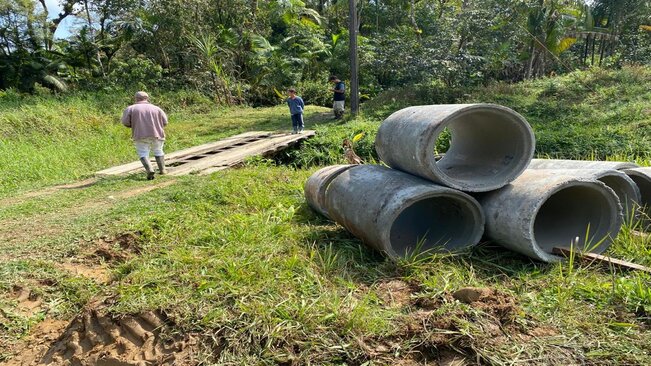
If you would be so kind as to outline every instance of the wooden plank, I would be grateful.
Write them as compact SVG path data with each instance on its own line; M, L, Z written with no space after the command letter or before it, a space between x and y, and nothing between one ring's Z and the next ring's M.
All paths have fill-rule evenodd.
M263 131L253 131L236 135L214 142L204 144L166 154L166 163L171 164L189 156L205 153L217 149L228 146L254 138L266 138L272 135L272 133ZM100 176L125 174L143 169L140 161L130 163L105 169L97 172L96 175ZM155 160L151 159L151 163L155 164Z
M630 262L613 258L608 256L605 256L593 253L581 253L574 250L574 254L583 261L596 262L610 266L612 265L621 269L633 270L637 270L646 272L651 273L651 268ZM568 248L554 247L552 251L553 254L569 257L573 252Z
M169 175L183 175L195 172L200 172L214 167L226 165L230 166L242 162L245 158L266 153L271 152L316 135L314 131L305 131L301 134L287 134L277 135L223 152L204 159L196 160L186 164L170 169Z

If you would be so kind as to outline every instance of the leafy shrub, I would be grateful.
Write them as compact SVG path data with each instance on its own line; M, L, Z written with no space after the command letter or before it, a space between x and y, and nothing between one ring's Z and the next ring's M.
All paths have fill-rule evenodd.
M332 92L329 90L332 89L332 85L328 83L327 76L320 80L308 80L300 82L296 87L298 94L302 97L306 104L324 106L328 107L332 105Z
M129 58L126 62L119 61L115 63L113 69L107 77L112 84L118 86L131 87L135 87L139 89L145 89L156 85L162 78L162 67L148 59L143 57Z

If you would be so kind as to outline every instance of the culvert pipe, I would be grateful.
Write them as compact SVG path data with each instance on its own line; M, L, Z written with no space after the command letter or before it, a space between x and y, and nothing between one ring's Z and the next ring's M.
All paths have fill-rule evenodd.
M621 170L639 167L637 164L630 162L597 161L581 160L550 159L549 159L533 159L529 165L528 169L604 169Z
M590 178L561 174L553 170L534 170L528 169L512 183L499 190L479 195L478 199L484 210L486 217L486 236L505 247L538 260L546 262L558 261L562 258L552 254L553 247L571 247L599 254L608 248L619 231L623 221L621 205L615 192L603 183Z
M313 210L330 219L332 219L325 208L325 194L328 187L331 182L336 176L355 165L332 165L334 166L329 166L316 171L309 177L304 186L304 193L307 203Z
M468 192L483 192L497 189L511 182L525 170L534 154L535 138L532 129L523 116L508 108L491 104L462 104L458 105L436 105L408 107L392 114L380 125L375 144L380 159L393 168L416 175L442 185ZM435 150L437 139L444 137L450 133L450 147L442 158L437 161Z
M646 211L648 215L651 215L651 167L644 167L642 168L625 169L624 171L635 183L638 187L641 195L640 204Z
M326 210L332 218L369 246L386 254L392 258L403 257L408 254L426 251L455 251L475 245L481 238L484 227L484 217L478 202L468 194L435 184L399 171L376 165L358 165L339 173L330 183L325 196Z
M595 180L600 181L613 190L617 196L622 206L624 219L628 222L636 217L636 208L640 205L641 195L638 186L628 175L621 171L610 169L546 169L550 171L549 174L555 174Z

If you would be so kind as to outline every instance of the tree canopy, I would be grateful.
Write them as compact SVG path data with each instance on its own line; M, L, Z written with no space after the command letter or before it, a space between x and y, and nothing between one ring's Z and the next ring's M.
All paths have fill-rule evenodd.
M329 100L326 83L328 74L337 74L344 80L349 78L347 20L349 2L341 0L170 0L148 1L124 0L59 0L61 12L54 14L45 0L0 0L0 89L13 88L30 93L39 85L55 90L140 87L191 88L210 95L220 104L248 103L257 105L278 103L278 92L287 86L297 86L308 102L322 104ZM598 0L587 2L574 0L358 0L360 85L361 96L367 97L396 86L424 84L434 88L459 88L495 80L512 81L566 72L590 66L617 67L623 64L649 63L651 52L651 0ZM58 39L54 35L65 19L74 19L70 38Z

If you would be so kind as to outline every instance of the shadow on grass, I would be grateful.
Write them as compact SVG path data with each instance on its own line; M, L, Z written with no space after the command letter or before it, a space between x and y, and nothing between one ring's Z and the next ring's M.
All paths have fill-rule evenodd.
M538 273L544 274L553 269L553 266L538 262L490 242L483 242L464 252L453 255L439 254L425 255L414 261L393 261L377 251L365 245L345 229L313 211L307 204L303 203L297 211L294 220L298 224L308 226L310 230L305 238L306 245L315 252L314 259L324 272L331 276L362 283L369 285L376 282L401 277L408 277L415 272L437 271L446 266L453 266L472 270L478 280L489 283L506 279L525 277Z
M294 222L309 228L304 238L305 245L312 251L313 260L327 276L370 285L379 281L400 277L403 273L397 263L389 259L377 251L365 245L340 225L334 225L333 221L315 213L304 201L294 216Z

